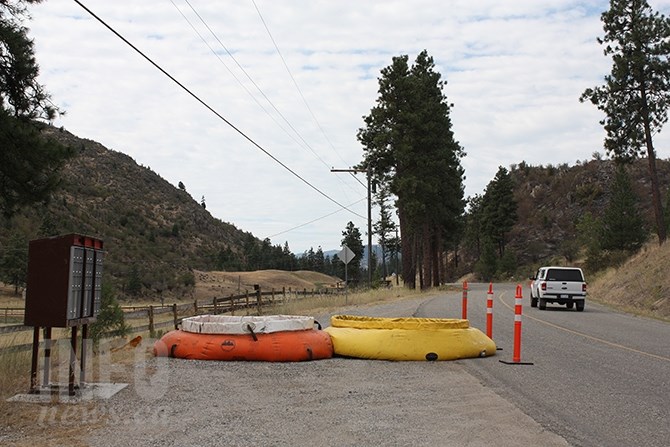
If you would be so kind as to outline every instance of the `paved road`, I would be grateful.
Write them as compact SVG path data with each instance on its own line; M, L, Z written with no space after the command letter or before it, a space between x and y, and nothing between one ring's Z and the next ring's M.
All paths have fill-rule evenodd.
M563 306L549 304L546 312L531 308L527 286L523 291L524 296L521 361L535 363L531 365L505 365L497 360L512 360L515 284L494 284L494 317L493 338L503 351L485 361L462 362L466 369L548 429L562 436L575 446L670 446L670 324L616 312L588 301L584 312L569 311ZM449 293L422 303L414 316L461 318L461 294ZM485 316L487 284L470 284L468 296L468 318L473 326L485 331Z

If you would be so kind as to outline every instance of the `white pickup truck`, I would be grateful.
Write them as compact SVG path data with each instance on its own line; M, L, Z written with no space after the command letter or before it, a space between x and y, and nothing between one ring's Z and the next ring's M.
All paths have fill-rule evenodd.
M584 279L583 271L579 268L549 266L540 268L534 277L531 277L531 285L530 289L531 307L539 307L540 310L545 310L548 302L566 305L569 310L576 306L576 311L583 311L585 303L587 285Z

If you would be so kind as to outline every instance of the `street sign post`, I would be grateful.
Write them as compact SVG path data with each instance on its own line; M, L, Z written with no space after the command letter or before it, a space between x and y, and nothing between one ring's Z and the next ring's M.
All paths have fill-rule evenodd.
M348 272L347 267L349 262L355 258L355 253L345 244L342 245L342 250L338 253L338 257L344 262L345 266L345 305L347 304L348 298Z

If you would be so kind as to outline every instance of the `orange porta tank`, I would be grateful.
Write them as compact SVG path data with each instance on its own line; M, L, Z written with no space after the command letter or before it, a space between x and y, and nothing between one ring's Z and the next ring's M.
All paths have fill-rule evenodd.
M174 330L166 334L154 343L154 356L189 359L236 361L242 360L249 361L291 362L332 358L333 354L333 348L330 336L325 331L314 329L307 330L285 331L266 333L228 334L218 334L196 333L179 330Z

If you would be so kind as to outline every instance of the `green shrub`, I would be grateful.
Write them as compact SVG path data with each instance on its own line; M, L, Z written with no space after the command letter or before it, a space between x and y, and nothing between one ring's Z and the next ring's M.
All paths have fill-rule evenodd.
M101 307L96 322L91 325L90 330L90 337L97 346L100 339L104 338L105 336L118 337L124 336L130 333L130 326L126 324L123 312L114 294L112 287L107 283L103 283L102 288Z

